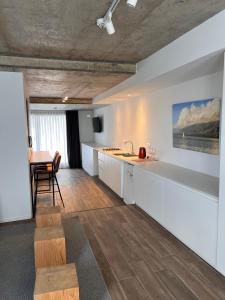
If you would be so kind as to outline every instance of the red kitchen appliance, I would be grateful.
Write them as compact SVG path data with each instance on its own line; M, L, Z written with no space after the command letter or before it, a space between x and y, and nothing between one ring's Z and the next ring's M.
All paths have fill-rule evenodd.
M145 147L140 147L139 150L139 158L141 159L145 159L146 155L146 151Z

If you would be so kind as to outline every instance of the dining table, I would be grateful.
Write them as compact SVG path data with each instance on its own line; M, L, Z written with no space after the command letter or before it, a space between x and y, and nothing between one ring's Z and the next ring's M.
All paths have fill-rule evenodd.
M36 197L34 197L34 191L33 187L34 177L34 168L38 166L44 166L51 165L51 169L53 173L53 157L50 155L49 151L30 151L29 160L30 168L31 188L31 194L32 208L33 218L35 217L36 209ZM51 179L52 178L53 199L53 203L55 203L54 188L54 177L52 173Z

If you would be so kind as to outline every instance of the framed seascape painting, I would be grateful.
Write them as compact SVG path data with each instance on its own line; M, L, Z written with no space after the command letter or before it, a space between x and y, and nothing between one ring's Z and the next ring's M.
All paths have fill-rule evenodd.
M173 128L173 147L202 152L216 155L219 154L219 143L220 121L220 110L221 102L219 98L213 98L211 99L200 100L182 103L174 104L172 108Z

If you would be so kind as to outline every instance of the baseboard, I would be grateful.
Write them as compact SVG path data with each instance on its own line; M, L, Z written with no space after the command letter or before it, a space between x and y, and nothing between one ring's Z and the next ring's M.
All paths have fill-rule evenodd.
M0 218L0 224L3 223L13 222L20 221L24 221L32 219L32 214L29 215L21 216L10 218Z

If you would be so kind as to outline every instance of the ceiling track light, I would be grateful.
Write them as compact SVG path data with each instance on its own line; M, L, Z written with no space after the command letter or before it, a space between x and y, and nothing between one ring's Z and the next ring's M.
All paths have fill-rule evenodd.
M115 10L117 6L120 2L122 0L113 0L113 1L106 13L104 17L102 18L97 19L97 26L102 29L106 29L107 33L110 35L114 34L115 32L115 28L112 21L112 17L113 13ZM138 0L127 0L127 5L134 8L136 5Z
M108 11L104 18L101 18L97 20L97 25L102 29L106 29L108 34L110 35L114 33L115 33L115 29L112 21L112 12L110 11Z

